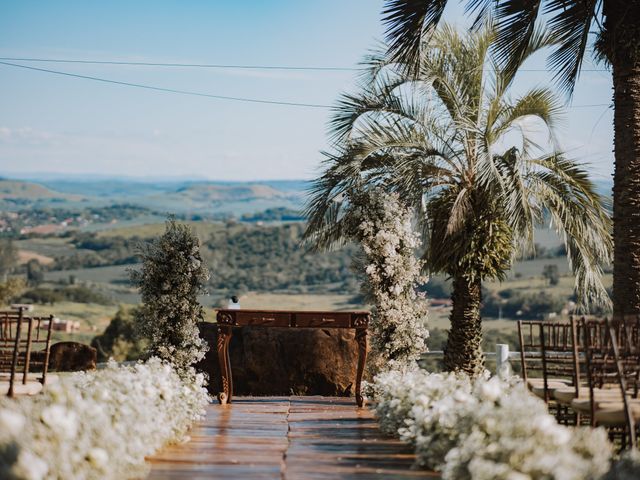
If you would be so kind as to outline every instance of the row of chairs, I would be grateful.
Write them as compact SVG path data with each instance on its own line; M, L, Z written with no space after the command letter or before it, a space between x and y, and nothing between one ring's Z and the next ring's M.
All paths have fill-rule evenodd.
M638 394L640 379L640 347L639 342L640 322L638 318L618 320L582 318L571 318L569 322L533 321L518 321L518 328L523 378L531 391L545 401L560 422L567 424L584 424L607 427L612 439L619 441L622 448L637 447L638 426L640 422L640 401Z
M44 385L46 381L50 352L52 326L54 322L54 316L37 316L29 315L27 307L20 307L16 310L8 311L0 311L0 378L4 379L8 378L9 387L7 392L8 396L14 396L14 386L17 376L22 375L22 384L27 384L30 371L35 371L43 373L39 380Z

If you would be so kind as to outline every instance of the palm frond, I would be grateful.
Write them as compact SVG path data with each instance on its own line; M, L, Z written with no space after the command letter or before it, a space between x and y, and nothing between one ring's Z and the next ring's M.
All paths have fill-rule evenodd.
M495 12L497 34L495 50L498 61L505 66L506 71L516 71L523 61L528 52L531 39L536 31L536 24L543 0L502 0L496 3Z
M611 220L605 209L602 196L597 193L585 170L577 163L560 155L553 155L531 162L543 168L530 174L529 180L532 184L531 191L550 214L553 225L564 240L570 264L576 278L575 285L580 305L585 309L590 303L610 308L610 300L602 281L602 266L611 260L612 245L611 230Z
M386 27L385 37L392 58L415 68L418 63L424 33L430 30L437 25L444 11L448 0L387 0L383 10L383 22Z
M558 71L555 77L559 84L560 88L570 96L577 81L584 56L587 47L590 28L601 5L602 0L587 0L567 2L563 0L549 0L545 9L545 14L551 16L548 23L548 27L552 35L556 38L559 45L551 54L549 58L549 67Z
M508 106L501 109L500 113L496 116L494 125L486 125L491 128L486 132L491 142L496 142L520 121L527 117L537 117L542 121L548 130L550 140L556 146L556 129L561 122L563 109L561 103L552 90L542 87L538 87L527 92L522 96L516 100L513 106ZM528 144L533 144L534 141L527 132L523 130L523 144L525 151Z

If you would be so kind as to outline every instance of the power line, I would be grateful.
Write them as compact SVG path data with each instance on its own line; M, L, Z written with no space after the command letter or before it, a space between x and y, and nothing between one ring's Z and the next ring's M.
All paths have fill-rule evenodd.
M317 108L332 108L328 105L268 100L218 95L175 89L159 87L96 77L40 68L0 61L1 65L14 67L53 74L90 80L101 82L164 92L226 100L254 103L278 105Z
M12 62L12 61L37 62L79 64L111 65L132 66L166 67L183 68L235 69L270 70L317 71L359 71L363 70L362 68L330 66L298 66L276 65L249 65L227 64L185 63L140 62L114 60L104 61L98 60L76 59L36 58L0 57L0 60ZM559 71L559 69L519 69L520 72L542 72ZM610 72L606 69L581 69L581 72Z
M241 97L228 96L168 88L109 79L98 77L77 74L55 70L46 69L0 61L0 65L59 75L95 81L156 91L225 100L264 104L316 108L334 108L330 105L296 102L269 100ZM567 108L610 107L610 104L585 104L583 105L572 105Z
M311 66L291 66L269 65L244 65L226 64L170 63L149 62L111 61L87 60L59 59L30 58L0 57L0 60L9 61L43 62L56 63L86 64L109 65L143 66L166 67L189 68L233 69L273 70L290 70L313 71L359 71L362 69L351 67Z

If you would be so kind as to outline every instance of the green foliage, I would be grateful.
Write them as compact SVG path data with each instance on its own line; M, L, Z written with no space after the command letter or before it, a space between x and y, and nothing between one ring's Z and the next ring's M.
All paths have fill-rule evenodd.
M17 264L18 258L18 253L13 243L10 239L0 238L0 279L5 280L8 274L14 269Z
M27 282L29 286L37 286L44 281L44 273L43 268L39 261L35 259L31 259L26 263L27 277Z
M264 226L233 224L226 227L207 228L202 231L213 231L203 243L201 253L204 260L217 274L208 281L208 288L233 292L285 290L303 292L311 289L316 292L339 291L343 293L357 293L358 286L350 267L351 259L356 250L352 245L331 253L315 253L306 251L300 243L305 226L302 222L282 225ZM137 235L129 238L118 236L97 236L93 234L77 233L72 236L73 254L57 257L52 270L62 270L137 263L135 248L143 240Z
M135 264L138 260L135 253L136 246L140 243L141 238L137 237L127 238L119 236L104 237L100 237L95 233L89 233L80 232L73 234L72 245L74 245L76 251L71 255L56 257L55 262L51 269L58 270L66 270L82 268L115 265L124 265Z
M136 316L141 337L148 340L150 354L171 362L181 371L187 371L190 366L202 358L207 350L206 342L200 338L197 323L203 320L203 308L196 297L204 292L204 284L210 278L201 256L199 241L188 226L177 223L172 217L166 222L165 234L154 240L141 245L140 250L142 265L140 270L131 270L131 280L139 288L143 304Z
M241 226L231 227L214 232L203 246L202 255L210 267L217 274L208 282L213 289L224 289L235 293L248 290L257 291L320 289L335 288L342 292L356 293L358 290L350 266L352 257L355 253L355 246L349 246L333 253L314 253L306 251L300 244L304 228L304 224L287 224L287 225L263 227Z
M553 313L559 314L567 303L566 299L547 291L540 291L531 293L520 290L507 290L498 295L486 296L481 311L483 316L498 318L501 309L503 317L529 320L534 319L544 319L548 314Z
M31 289L21 294L21 301L25 303L46 304L53 304L64 301L87 304L92 303L102 305L109 305L113 303L111 299L92 289L82 286L75 286L71 287L53 289L40 287Z
M111 358L117 361L129 361L141 359L147 349L147 345L144 339L139 338L135 320L138 314L137 310L133 308L127 308L120 306L114 317L102 334L97 336L92 340L91 345L98 350L98 361L103 362Z
M268 222L279 221L302 221L306 218L298 211L284 207L277 207L264 210L263 212L242 214L241 220L245 222L251 222L264 221Z
M548 264L543 267L542 276L548 281L550 286L554 286L558 284L560 280L560 276L558 266L555 264Z
M18 298L25 288L26 287L25 282L22 278L9 278L4 282L0 283L0 305L8 305Z
M419 291L425 292L427 298L434 298L438 299L449 298L452 292L452 286L450 281L445 279L441 277L431 277L428 281L419 288Z
M449 188L431 199L427 209L432 218L427 263L430 269L435 272L442 272L452 276L464 276L469 280L491 278L504 279L506 272L510 267L515 243L513 236L513 231L504 219L504 212L500 212L501 206L491 198L470 201L474 203L458 228L451 229L451 217L456 208L455 203L461 193Z

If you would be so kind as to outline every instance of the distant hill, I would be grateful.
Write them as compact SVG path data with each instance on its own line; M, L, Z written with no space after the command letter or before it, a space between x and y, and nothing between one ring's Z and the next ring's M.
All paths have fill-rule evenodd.
M34 200L42 198L68 198L68 195L53 191L36 183L27 182L23 182L16 180L0 179L0 198L5 199L27 199Z
M222 185L206 183L204 184L193 184L180 188L172 196L188 199L192 201L205 202L234 201L238 201L264 198L268 199L288 196L283 192L278 190L267 185L253 184L242 184Z
M0 199L11 201L28 201L49 200L72 201L81 201L83 196L77 195L73 195L54 191L39 184L35 183L16 180L4 179L0 179Z
M196 214L209 213L220 213L238 216L248 213L256 213L272 208L300 209L304 203L304 192L293 190L282 190L263 183L239 183L204 182L200 183L189 183L174 190L129 200L137 204L160 211Z

